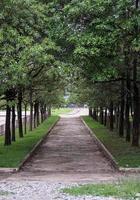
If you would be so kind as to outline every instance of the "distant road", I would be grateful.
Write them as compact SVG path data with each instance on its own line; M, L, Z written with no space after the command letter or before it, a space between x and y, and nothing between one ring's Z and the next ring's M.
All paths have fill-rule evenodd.
M70 118L83 116L88 115L89 111L88 112L88 108L73 108L72 112L64 114L59 115L62 117L69 118Z

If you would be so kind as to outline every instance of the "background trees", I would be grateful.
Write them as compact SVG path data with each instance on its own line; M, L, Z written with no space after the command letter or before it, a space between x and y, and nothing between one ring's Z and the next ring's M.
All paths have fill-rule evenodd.
M42 122L44 118L47 107L49 112L52 104L61 105L64 88L67 87L72 91L72 99L80 103L87 103L90 108L90 114L95 120L99 119L101 123L108 126L112 130L116 128L120 137L124 137L135 146L139 146L139 126L140 122L139 118L140 114L139 101L139 82L140 42L139 17L140 13L139 4L139 0L132 1L130 0L117 0L113 1L103 0L95 0L91 1L87 0L51 1L39 1L31 0L30 2L25 0L19 1L1 1L0 28L0 53L1 57L0 66L1 70L0 75L1 85L0 90L1 94L1 98L6 100L6 109L7 111L6 124L5 145L11 144L11 134L10 130L12 130L12 140L15 141L15 113L16 107L18 112L19 132L20 137L23 137L22 116L23 105L26 113L29 105L30 109L30 131L40 123L39 116L39 107L40 109ZM12 116L12 129L10 129L10 120ZM26 119L25 121L25 133L26 131Z
M80 1L75 1L63 2L63 6L57 1L59 6L61 7L55 15L60 21L63 21L63 30L59 29L59 33L63 38L66 46L64 50L69 49L72 51L67 51L70 55L71 61L74 65L79 67L81 71L80 76L77 80L80 84L82 78L85 83L83 88L83 84L76 85L78 93L83 94L80 99L86 96L85 101L94 111L89 113L96 119L100 117L100 121L106 125L106 117L108 116L110 130L112 130L116 127L120 137L125 137L127 141L131 141L132 145L137 146L139 145L139 125L140 121L139 118L140 114L139 107L139 62L140 50L138 45L140 36L139 25L139 16L140 12L139 7L139 1L123 1L119 0L115 1L105 1L101 0L87 1L84 0Z
M60 49L51 39L48 35L49 30L48 25L48 18L46 14L46 5L34 0L30 1L22 0L24 1L8 1L2 1L1 4L0 23L1 21L0 30L0 53L1 57L0 66L1 70L0 75L1 84L0 88L1 94L1 98L6 100L6 114L5 137L5 145L10 145L12 141L16 140L15 130L16 112L17 111L19 134L20 138L24 136L23 131L25 129L25 134L27 127L27 109L30 104L30 130L33 130L33 120L35 128L40 122L40 117L39 112L41 112L41 122L46 118L48 100L53 92L59 95L63 88L59 74L59 70L60 62L57 61L57 55ZM25 128L23 129L23 116L22 118L23 104L25 108ZM51 104L60 102L58 97L56 101L51 101ZM11 125L11 119L12 121L12 128ZM58 89L60 85L61 89Z

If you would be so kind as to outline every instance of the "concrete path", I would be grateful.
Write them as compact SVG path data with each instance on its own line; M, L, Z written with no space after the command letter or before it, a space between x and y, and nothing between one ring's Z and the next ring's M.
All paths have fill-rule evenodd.
M88 116L89 112L89 109L87 108L73 108L71 112L69 113L59 115L63 118L73 118L83 116Z
M20 176L27 178L34 178L39 176L48 180L59 181L78 181L109 180L115 177L115 170L102 154L96 144L95 144L93 139L88 132L87 128L85 127L80 118L61 118L57 124L52 131L49 137L47 138L39 149L29 162L24 166L23 171L20 172Z
M123 178L124 176L115 171L110 164L103 155L98 148L93 139L88 132L87 128L85 126L75 112L76 118L66 116L66 118L63 117L57 124L51 132L49 136L29 162L28 161L21 171L15 174L5 177L1 177L0 184L0 200L26 200L30 199L35 200L114 200L114 197L106 198L108 197L80 196L76 197L65 194L62 193L61 189L63 188L81 184L109 182L116 181Z

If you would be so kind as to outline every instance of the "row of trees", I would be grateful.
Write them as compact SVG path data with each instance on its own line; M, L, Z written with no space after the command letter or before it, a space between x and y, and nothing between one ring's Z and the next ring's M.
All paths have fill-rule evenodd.
M16 129L15 125L16 117L16 110L17 112L19 132L19 136L22 138L27 131L27 111L30 107L30 131L41 123L46 117L47 113L50 114L52 105L60 105L63 101L63 90L65 83L64 76L65 78L64 64L59 60L58 53L60 52L60 48L56 44L51 38L51 32L49 26L50 21L46 4L33 0L28 1L28 0L5 0L0 2L1 11L0 12L0 93L3 106L6 110L5 140L5 145L11 145L12 141L16 141ZM23 128L23 118L22 111L25 110L25 128Z
M35 0L19 0L15 1L11 0L7 0L0 3L1 8L0 21L0 52L1 58L0 65L1 69L0 73L1 87L0 85L1 99L5 99L7 107L5 142L6 145L11 144L10 121L10 114L12 109L13 129L14 130L15 107L18 107L19 131L21 137L23 136L22 131L22 122L21 113L24 101L25 110L30 104L30 116L31 118L30 129L32 129L33 113L33 106L34 108L35 121L38 125L38 109L40 104L42 114L52 103L61 103L62 99L60 97L67 82L69 81L68 88L76 92L75 100L88 104L90 108L90 114L96 119L100 114L100 121L106 125L107 117L109 115L109 126L112 131L114 127L114 117L116 122L116 126L121 137L125 136L127 141L131 141L134 146L139 146L140 113L139 74L140 50L140 15L139 0L92 0L94 1L86 0L57 0L53 1ZM132 123L132 133L130 128Z
M87 103L90 107L90 113L96 120L99 114L100 116L100 121L106 125L107 117L109 115L109 126L112 131L114 128L114 121L116 121L116 126L120 137L126 137L126 141L131 141L133 146L139 146L140 126L140 89L139 85L140 81L139 67L140 61L140 0L114 0L110 1L106 0L83 0L79 1L75 0L69 1L61 1L57 0L53 6L57 8L51 16L55 16L53 25L59 34L54 35L55 40L60 44L64 52L63 59L68 59L74 69L72 78L75 84L74 83L75 96L78 101ZM50 3L51 7L54 3Z

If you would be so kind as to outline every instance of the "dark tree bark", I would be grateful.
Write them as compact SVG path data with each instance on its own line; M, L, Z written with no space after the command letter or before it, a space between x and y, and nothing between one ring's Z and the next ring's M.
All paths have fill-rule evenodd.
M37 126L39 126L40 122L39 107L39 101L37 104Z
M40 108L41 118L41 122L42 124L44 120L44 116L43 112L44 114L43 104L41 103Z
M99 108L97 106L96 110L97 116L96 120L99 121Z
M117 113L117 108L118 107L114 106L114 121L115 127L116 129L116 125Z
M140 0L136 0L136 9L140 8L139 7L139 4Z
M93 108L89 107L89 116L93 117L92 116L92 109Z
M27 134L27 104L25 103L24 107L25 105L25 113L24 126L24 134Z
M104 116L104 126L108 125L107 124L107 107L105 107Z
M139 136L140 132L139 127L140 129L139 125L140 109L139 97L140 99L139 93L139 89L137 83L137 78L138 74L137 74L138 58L138 54L136 51L134 54L133 71L133 107L134 111L133 122L133 131L132 142L132 146L139 146ZM140 25L136 24L135 29L135 33L136 39L138 38L139 30L139 26ZM135 5L136 9L140 8L139 7L139 0L136 0Z
M18 118L19 132L19 137L21 137L22 139L23 135L23 131L22 116L22 90L23 89L19 88L18 95L18 103L17 107L18 113Z
M46 120L48 116L47 113L48 115L47 109L47 105L45 103L44 108L44 119ZM49 116L53 115L52 114L52 109L50 105Z
M130 114L131 98L131 88L130 73L130 67L129 65L127 56L126 56L127 72L127 79L126 84L127 92L126 97L125 112L125 118L126 134L126 141L130 142L131 138L130 133L131 132L130 129L131 128L130 121Z
M39 102L37 101L35 101L34 108L34 127L35 129L37 125L38 127L40 123L39 110ZM44 113L44 108L42 108L42 112ZM43 116L43 118L44 118L44 117Z
M104 108L100 107L100 123L103 124L104 123L103 116L103 109Z
M11 109L9 105L7 104L9 103L7 100L6 112L6 116L5 131L5 146L11 145L11 130L10 123L11 113Z
M130 123L129 115L130 111L129 102L127 101L129 101L127 98L126 103L126 107L125 114L125 118L126 132L126 141L130 142L131 139L130 132L131 129L129 128L131 128Z
M37 110L36 101L34 104L34 128L36 128L37 115Z
M96 120L97 120L97 112L96 108L93 108L93 119Z
M7 104L6 109L6 115L5 130L5 145L11 145L11 141L12 139L14 140L15 119L15 112L13 107L12 110L12 125L13 139L11 136L11 109L10 104L13 103L14 99L15 101L16 95L16 90L15 88L11 88L11 89L6 90L5 94L5 98L7 103L6 106Z
M119 106L117 106L116 111L116 127L117 131L119 127L119 114L120 110L119 112Z
M140 113L139 98L139 89L136 82L137 76L137 61L135 58L134 62L133 71L133 80L134 78L133 87L133 107L134 111L133 120L133 129L132 144L134 146L139 146L139 119Z
M121 83L121 98L120 109L119 124L119 136L122 137L124 136L124 110L125 106L124 95L124 80L122 80Z
M33 95L32 86L30 86L30 131L34 130L33 129Z
M114 123L113 110L113 101L111 101L110 104L109 108L110 120L110 130L113 131L114 127Z
M16 117L15 110L15 105L13 105L12 108L12 141L16 141L15 130L16 129L15 124Z

